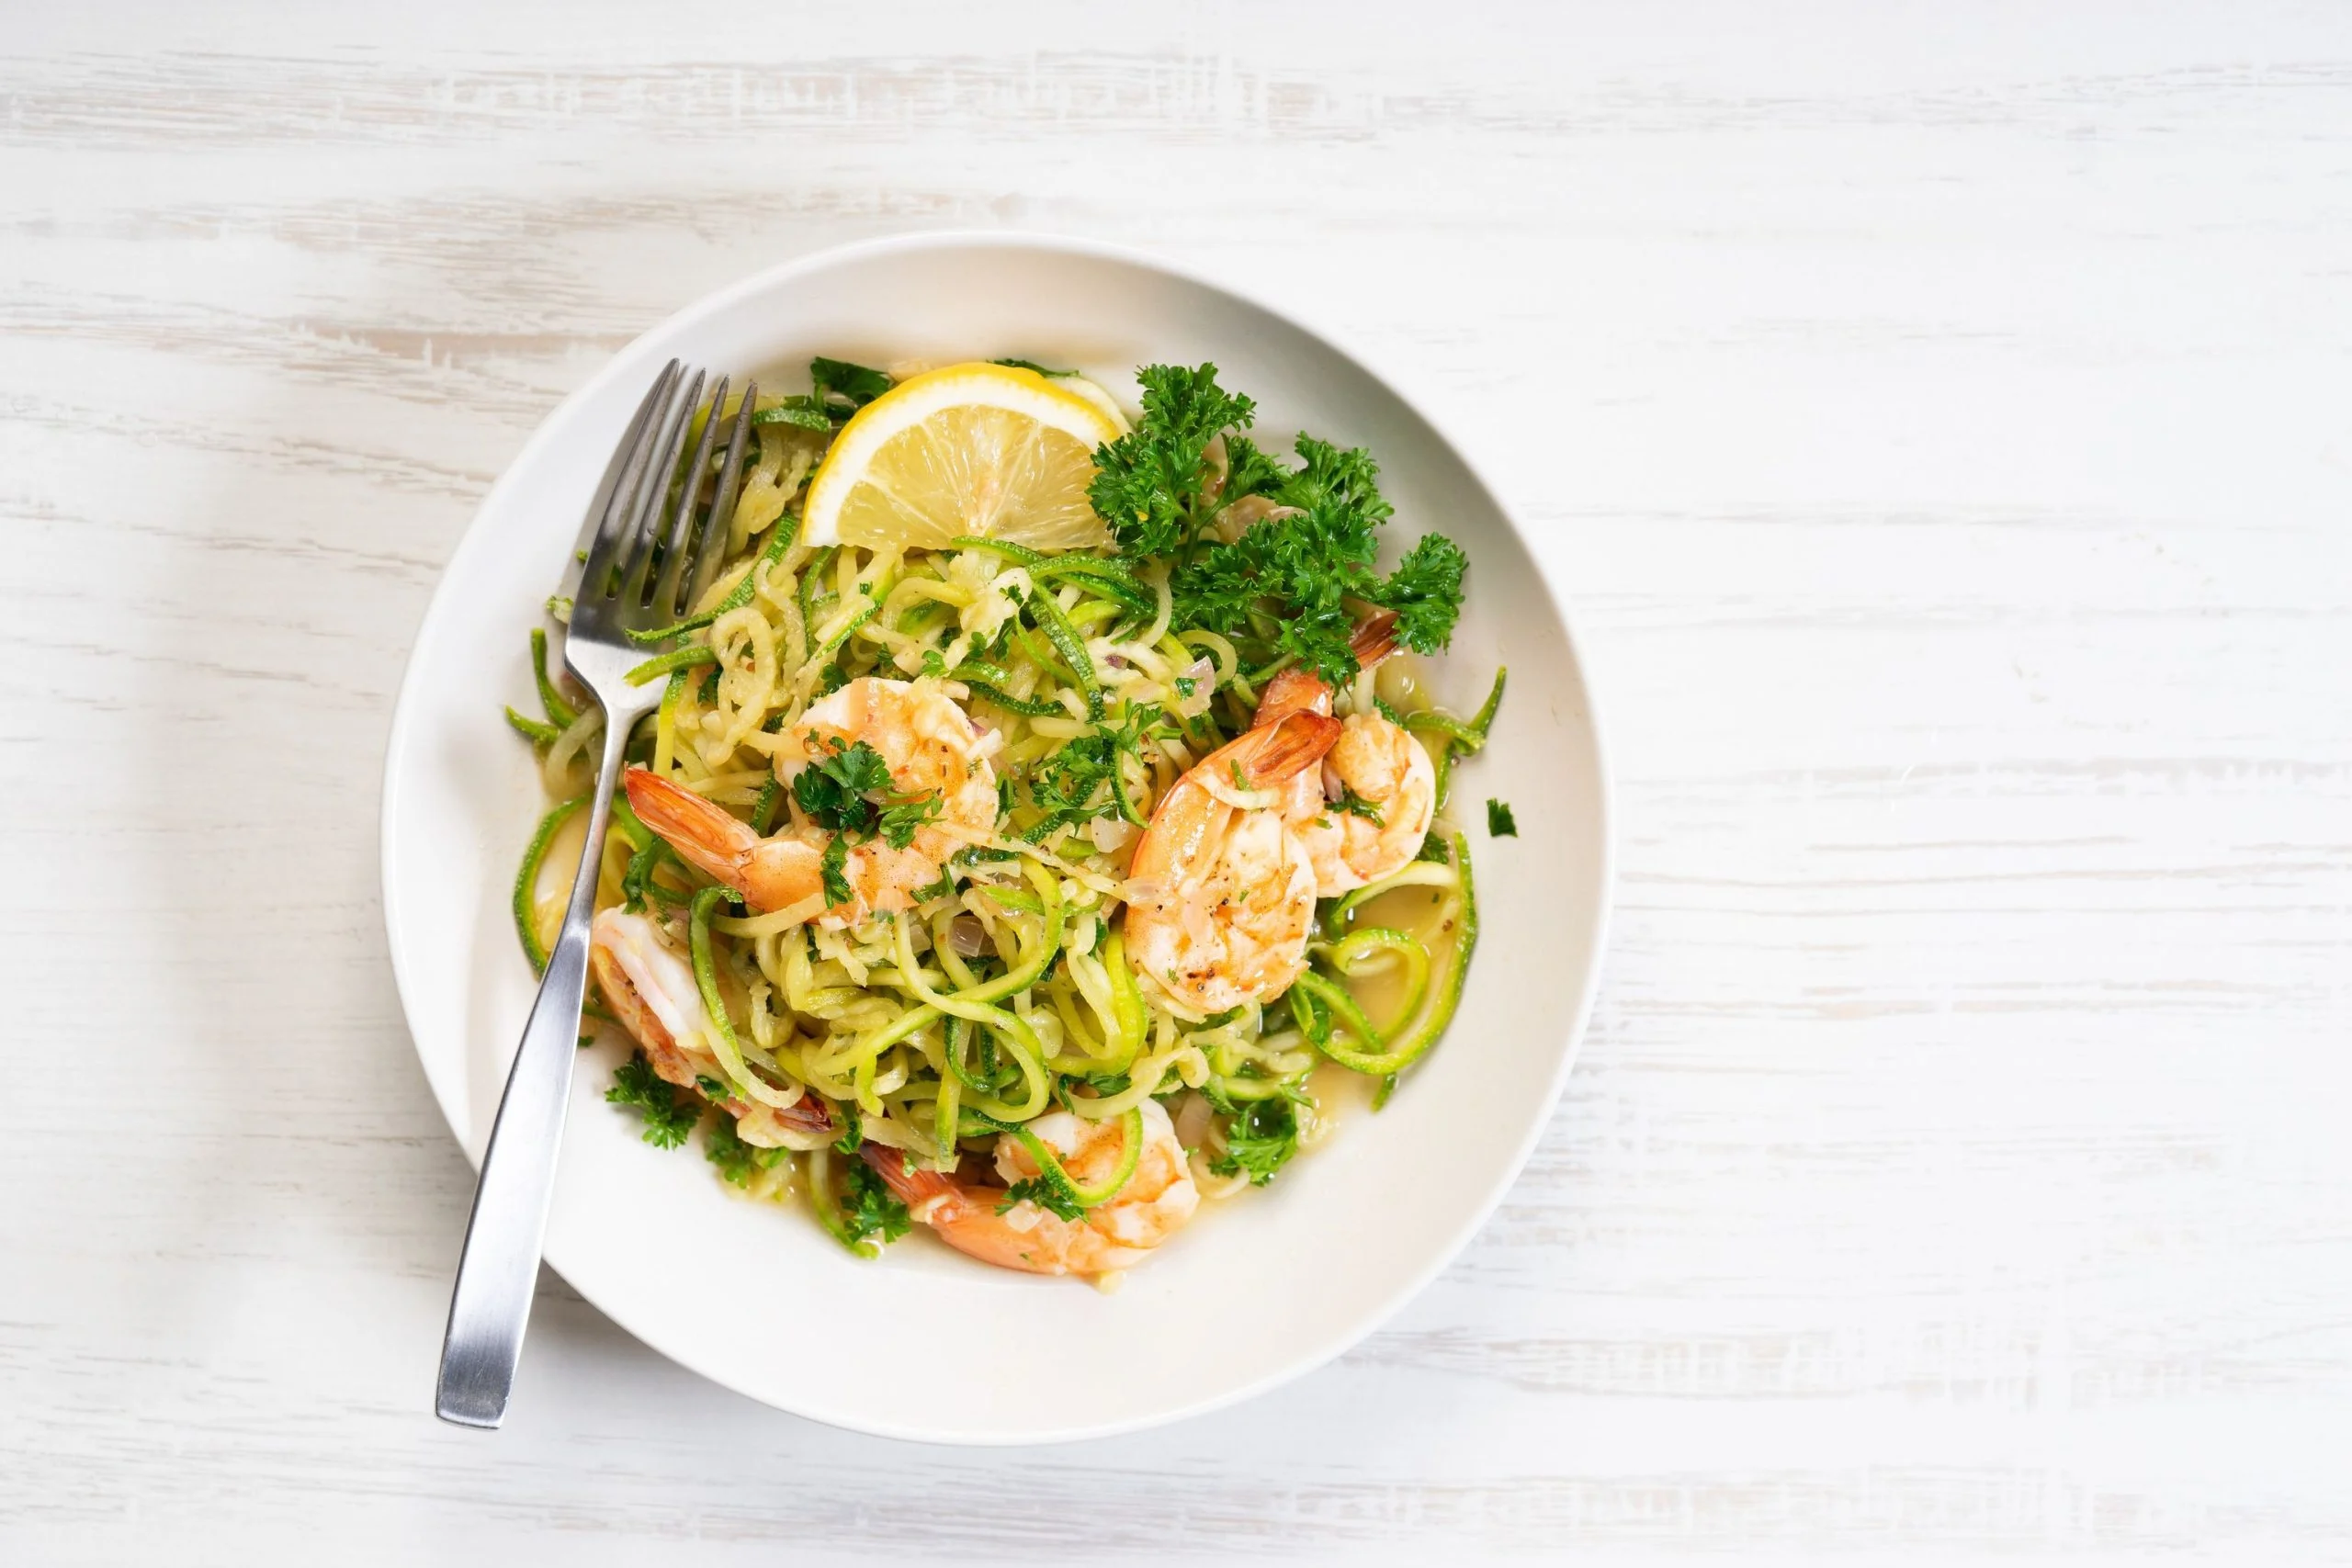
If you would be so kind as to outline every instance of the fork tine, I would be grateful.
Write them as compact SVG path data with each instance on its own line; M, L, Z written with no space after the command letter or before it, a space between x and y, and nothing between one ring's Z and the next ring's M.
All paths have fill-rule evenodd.
M684 615L686 606L677 603L677 592L687 563L687 547L699 507L699 499L718 424L729 389L729 378L721 376L710 396L707 413L685 468L677 515L666 533L661 568L655 581L650 605L655 619L666 624Z
M586 608L605 599L619 546L639 509L642 483L681 367L673 358L657 378L628 438L626 461L582 565L574 593L576 608Z
M705 528L695 548L693 570L681 609L700 602L708 591L726 553L757 391L756 382L747 382L740 409L732 425L718 484ZM775 526L785 526L781 517Z
M624 506L632 483L625 477L631 456L637 451L666 386L667 371L650 386L616 447L583 518L583 524L572 553L566 562L560 594L577 601L586 558L617 507Z
M657 462L648 472L639 512L624 535L620 606L623 615L631 615L645 604L654 544L667 506L672 480L676 474L685 437L706 378L704 371L695 370L685 385L684 395L673 402L654 456Z

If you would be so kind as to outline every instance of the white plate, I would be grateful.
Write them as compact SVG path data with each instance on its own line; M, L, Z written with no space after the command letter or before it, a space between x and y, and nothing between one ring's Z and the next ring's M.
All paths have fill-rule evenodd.
M1451 533L1471 559L1469 604L1449 656L1433 663L1440 696L1461 711L1476 705L1498 660L1513 672L1492 744L1460 773L1455 816L1470 831L1484 919L1475 965L1453 1028L1379 1116L1356 1116L1268 1189L1216 1207L1113 1293L978 1267L918 1232L873 1263L847 1256L801 1210L747 1201L718 1181L698 1152L646 1146L635 1116L603 1102L617 1046L582 1053L548 1238L547 1258L585 1298L650 1346L713 1380L790 1412L876 1434L970 1444L1065 1440L1131 1430L1237 1401L1327 1361L1373 1329L1456 1255L1499 1199L1547 1122L1591 998L1610 889L1606 785L1595 718L1562 611L1507 514L1467 463L1408 401L1339 349L1267 308L1159 264L1092 244L1013 236L921 236L838 250L772 270L691 307L640 337L549 416L485 500L429 606L406 674L388 747L381 821L386 924L400 992L423 1067L457 1137L478 1164L534 987L506 913L510 877L542 802L529 750L503 723L502 705L530 705L526 636L560 574L597 478L644 388L670 356L799 390L813 353L873 363L1006 355L1080 367L1131 400L1136 365L1214 360L1225 383L1259 400L1261 434L1283 443L1297 429L1372 450L1397 513L1384 549L1390 559L1427 525ZM800 1317L856 1325L846 1353L812 1354ZM1515 804L1521 837L1488 840L1482 803L1490 795Z

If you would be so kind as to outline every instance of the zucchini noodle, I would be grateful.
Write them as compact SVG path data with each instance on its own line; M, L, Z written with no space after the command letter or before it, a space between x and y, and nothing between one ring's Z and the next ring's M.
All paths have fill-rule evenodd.
M1267 615L1193 626L1182 558L1042 551L1006 540L962 536L937 549L801 543L808 484L845 414L838 393L759 400L755 448L729 515L712 518L712 476L675 478L707 528L725 529L724 559L689 615L645 634L630 682L662 682L661 702L628 738L628 761L770 836L823 848L827 879L883 863L876 841L920 863L896 900L843 899L835 883L766 908L697 868L725 860L678 851L617 796L595 903L638 918L689 976L701 1022L647 1058L705 1120L706 1150L728 1180L757 1199L806 1202L828 1233L869 1256L894 1201L874 1165L997 1187L999 1156L1034 1173L1011 1198L1068 1216L1122 1202L1148 1156L1148 1127L1178 1128L1193 1169L1212 1196L1265 1181L1277 1159L1323 1135L1332 1085L1361 1073L1388 1088L1435 1045L1458 1007L1478 927L1468 840L1439 819L1411 863L1314 908L1304 973L1285 990L1218 1013L1195 1012L1140 964L1129 904L1162 897L1129 869L1161 806L1204 758L1250 728L1266 684L1294 664L1329 669L1282 642L1289 629ZM945 796L904 796L860 780L846 828L814 723L831 694L869 677L945 696L999 784L994 818L943 811ZM546 630L529 637L530 693L506 719L534 749L549 803L530 834L511 892L511 915L528 963L542 971L551 905L539 892L549 848L588 803L586 770L604 716L550 672ZM1378 707L1430 755L1440 812L1452 769L1487 744L1504 682L1466 719L1409 695L1401 715L1374 694L1389 684L1366 668L1322 705L1349 723ZM1238 773L1201 784L1228 818L1292 808L1289 786L1245 787ZM597 1017L642 1017L627 998L606 997ZM1073 1125L1091 1143L1068 1156Z

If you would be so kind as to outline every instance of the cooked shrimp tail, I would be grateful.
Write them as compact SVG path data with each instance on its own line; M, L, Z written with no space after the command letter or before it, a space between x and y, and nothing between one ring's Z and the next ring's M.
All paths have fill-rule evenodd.
M820 893L822 886L821 850L797 837L784 835L766 839L718 805L650 770L633 766L623 774L629 804L645 826L671 845L686 863L741 894L755 908L764 911L787 908Z
M609 907L598 913L592 927L591 968L605 1003L639 1046L655 1074L672 1085L708 1094L708 1085L726 1077L707 1041L713 1028L689 964L650 919ZM816 1095L804 1093L787 1105L755 1104L735 1097L714 1101L736 1120L739 1136L759 1146L781 1146L790 1136L802 1140L832 1135L835 1131L827 1104Z
M713 802L644 767L633 766L625 771L623 784L631 807L647 828L669 843L684 860L707 874L741 890L746 865L760 839L756 831Z
M1342 730L1339 722L1325 715L1304 713L1291 716L1276 725L1251 730L1213 753L1193 770L1199 772L1216 764L1228 773L1237 769L1253 791L1272 788L1318 761L1337 742Z
M1158 1101L1146 1100L1131 1117L1090 1122L1067 1111L1051 1112L997 1140L996 1167L1003 1185L967 1184L930 1168L910 1169L903 1153L869 1142L860 1154L916 1219L960 1252L992 1265L1031 1273L1096 1275L1133 1267L1193 1218L1200 1198L1171 1121ZM1013 1200L1014 1184L1037 1178L1041 1169L1025 1141L1035 1138L1079 1181L1115 1179L1115 1169L1127 1168L1126 1178L1105 1201L1068 1220L1027 1199ZM1141 1134L1141 1148L1130 1152L1125 1146L1130 1124Z
M1368 617L1356 627L1351 638L1351 649L1362 669L1374 668L1392 655L1398 646L1396 631L1398 617L1394 610L1382 609Z
M1272 677L1262 694L1252 727L1265 728L1295 713L1309 712L1328 716L1333 712L1334 690L1313 670L1293 665ZM1398 647L1396 637L1396 614L1384 608L1356 626L1349 646L1362 669L1372 669L1390 657Z
M1293 778L1310 777L1343 730L1339 720L1306 710L1250 731L1204 758L1170 786L1156 808L1130 863L1130 901L1123 927L1127 958L1138 976L1184 1008L1203 1016L1278 995L1303 971L1316 895L1315 868L1279 811Z

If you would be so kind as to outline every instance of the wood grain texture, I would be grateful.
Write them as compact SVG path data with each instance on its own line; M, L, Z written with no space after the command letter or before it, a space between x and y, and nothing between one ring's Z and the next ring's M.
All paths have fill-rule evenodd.
M976 6L506 9L419 2L388 10L54 8L14 17L0 73L0 775L12 792L5 968L17 998L17 1112L0 1160L0 1557L21 1562L407 1561L1459 1560L2345 1560L2352 1547L2352 17L2331 6ZM390 701L423 603L481 493L556 398L658 316L749 270L846 239L945 225L1038 228L1123 239L1250 279L1427 391L1520 507L1581 620L1622 789L1620 916L1587 1049L1547 1142L1481 1239L1390 1327L1329 1371L1229 1413L1079 1450L940 1452L838 1434L754 1406L662 1362L548 1280L513 1424L488 1438L428 1416L434 1353L471 1180L413 1066L380 949L373 803ZM747 1333L823 1322L823 1303L741 1303Z

